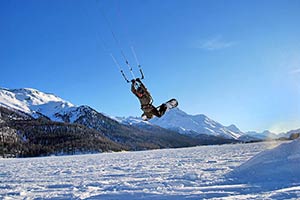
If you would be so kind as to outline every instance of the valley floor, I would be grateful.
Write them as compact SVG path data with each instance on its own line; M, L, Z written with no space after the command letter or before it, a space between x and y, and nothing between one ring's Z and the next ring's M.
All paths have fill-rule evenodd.
M241 144L214 146L205 146L189 148L157 150L134 152L107 153L87 155L51 157L16 159L0 159L0 199L105 199L149 199L154 200L167 199L260 199L295 199L300 198L300 183L288 186L275 183L266 186L237 181L225 175L261 151L277 146L281 142L265 142L263 143Z

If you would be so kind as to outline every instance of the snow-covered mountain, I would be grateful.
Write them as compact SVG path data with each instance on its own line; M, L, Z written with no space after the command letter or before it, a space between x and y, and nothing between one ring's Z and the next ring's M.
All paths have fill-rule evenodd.
M179 147L193 146L203 144L202 140L196 140L193 138L159 127L145 127L141 128L122 124L108 116L103 114L88 106L76 106L52 94L44 93L34 89L17 89L11 90L0 88L0 120L3 120L1 116L2 112L9 112L8 116L14 117L16 113L21 116L30 117L30 120L24 123L28 123L30 127L35 128L32 124L43 127L44 124L48 124L47 134L51 134L56 127L60 127L60 132L64 132L65 136L69 134L76 139L77 135L81 135L83 129L88 128L93 137L87 135L87 139L99 136L103 136L108 140L110 140L122 146L122 149L129 150L127 149L134 150ZM25 125L17 125L14 122L9 125L20 133L21 133ZM35 130L30 133L34 135L41 133L40 130ZM23 123L22 118L20 123ZM63 123L56 123L58 122L65 122Z
M163 116L160 118L154 118L148 122L144 122L139 118L134 117L124 118L119 118L119 121L123 123L128 124L139 126L148 125L155 125L178 132L182 134L188 135L195 136L202 134L218 136L230 139L237 139L243 134L236 126L232 125L228 127L224 126L221 124L213 120L202 114L198 115L190 115L186 113L178 108L176 108L169 111Z
M69 102L62 99L52 94L46 93L41 92L37 90L29 88L19 89L8 89L0 88L0 106L15 110L21 111L30 115L35 118L42 117L46 117L54 121L63 121L59 114L62 114L76 110L77 107Z
M266 139L276 139L280 137L280 135L278 135L267 130L264 131L260 133L255 131L249 131L244 134L248 136L250 137L254 137L253 138L265 140Z
M87 106L76 106L69 102L53 94L47 93L42 92L35 89L30 88L16 89L8 89L0 88L0 105L11 110L24 112L24 113L28 114L34 118L44 117L57 122L65 122L72 123L79 119L82 116L87 114L87 112L95 113L96 111Z
M234 133L239 133L240 135L244 135L244 134L236 125L232 124L232 125L225 127L231 131L236 132Z
M202 114L196 115L190 115L186 113L178 108L175 108L166 113L163 117L159 118L153 118L150 122L156 125L166 128L176 130L183 134L190 134L195 135L200 134L204 134L216 136L220 136L226 138L233 139L237 139L243 134L239 130L236 132L231 130L227 127L213 120Z
M289 137L294 134L300 134L300 129L295 129L297 130L292 130L287 132L287 133L284 134L285 137Z
M278 137L278 136L268 131L262 133L252 132L248 132L244 133L234 125L224 126L202 114L196 115L190 115L177 108L171 110L162 117L153 119L148 122L144 122L141 118L135 117L122 118L116 117L104 116L88 106L76 106L69 102L53 94L45 93L32 88L14 89L10 89L0 88L0 106L19 112L25 113L35 118L43 117L58 122L79 123L92 128L102 130L103 127L114 122L108 121L106 125L106 117L110 118L126 125L133 125L142 128L149 129L149 126L157 126L178 132L185 135L194 136L203 134L221 137L231 139L239 139L246 138L245 141L256 139L273 139Z
M21 111L35 118L44 117L57 122L78 123L97 130L101 130L108 124L115 123L108 120L104 116L88 106L76 106L69 102L64 100L56 95L42 92L35 89L28 88L20 89L8 89L0 88L0 106L2 106L15 111ZM160 119L154 119L150 122L145 122L138 118L131 117L124 119L116 117L112 119L123 123L121 124L139 124L140 129L142 125L155 125L180 132L182 134L205 134L217 136L222 136L226 138L236 138L240 135L203 115L191 116L178 109L173 109Z

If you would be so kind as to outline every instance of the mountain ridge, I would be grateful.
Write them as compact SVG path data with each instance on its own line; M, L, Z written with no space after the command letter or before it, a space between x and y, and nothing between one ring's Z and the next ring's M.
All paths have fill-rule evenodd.
M0 147L0 153L3 157L11 155L18 156L46 155L57 154L58 152L73 153L80 151L108 151L110 146L112 150L142 150L164 148L174 148L194 146L204 144L224 143L235 142L221 139L221 138L195 139L178 133L174 131L165 129L157 126L145 127L138 127L122 124L115 120L99 112L88 106L75 106L54 95L50 95L36 90L30 89L6 90L0 89L0 121L1 129L0 134L5 135L5 145ZM3 118L2 113L10 113L4 118ZM24 138L32 138L28 140L24 140ZM100 144L94 142L99 140ZM93 144L91 147L88 143ZM86 136L83 135L86 131ZM8 119L9 117L9 121L3 119Z
M153 118L148 122L144 122L139 118L132 117L124 118L119 118L120 122L130 124L134 124L139 127L142 123L146 123L155 125L171 130L176 131L184 135L196 136L205 134L219 137L223 137L229 139L237 139L243 134L241 131L235 132L231 130L217 122L211 119L204 114L190 115L183 111L178 108L174 108L166 113L160 118Z
M96 115L97 111L87 106L76 106L51 93L45 93L33 88L23 88L19 89L0 89L0 105L17 110L19 110L30 115L35 118L44 117L54 121L61 122L74 123L83 116L90 112ZM192 116L177 108L175 108L167 113L161 118L152 119L150 123L173 131L177 131L182 134L191 135L191 132L202 134L205 134L224 137L230 139L237 139L240 134L227 129L226 127L202 114ZM112 119L118 121L118 116ZM179 127L175 125L176 123L181 125ZM81 123L85 123L82 120ZM219 126L215 129L213 128Z
M92 149L87 147L82 147L78 141L88 146L89 140L93 145L93 150L109 150L109 146L116 150L141 150L163 148L169 148L186 147L200 145L234 143L244 138L242 141L254 141L258 139L253 137L248 137L234 125L225 126L209 118L205 114L189 115L178 108L168 111L162 118L155 118L146 122L137 117L130 117L126 118L114 117L101 113L86 105L77 106L51 93L46 93L30 88L14 89L0 88L0 123L2 130L1 134L6 135L7 140L10 145L20 148L25 145L28 148L37 148L40 150L43 148L34 143L29 147L22 143L23 136L17 133L30 134L25 130L32 130L40 139L33 137L39 143L51 144L56 140L56 136L71 145L73 140L77 141L75 146L70 149ZM108 146L104 144L98 145L89 139L95 138L95 140L109 144ZM4 120L1 112L8 113L10 121ZM85 130L88 134L84 139L82 133ZM45 130L45 135L41 134L43 127L47 127ZM64 137L70 138L71 144L66 141ZM50 147L49 152L53 151L54 147ZM18 145L14 144L14 141L18 141ZM17 150L13 153L18 154L19 150ZM58 131L60 135L56 135Z

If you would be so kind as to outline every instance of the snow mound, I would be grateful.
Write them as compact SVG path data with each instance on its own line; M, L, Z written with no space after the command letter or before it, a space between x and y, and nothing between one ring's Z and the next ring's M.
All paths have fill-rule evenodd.
M289 143L285 143L273 149L264 151L258 154L237 168L232 172L228 175L235 179L248 182L258 182L271 184L282 183L296 184L300 184L300 138Z

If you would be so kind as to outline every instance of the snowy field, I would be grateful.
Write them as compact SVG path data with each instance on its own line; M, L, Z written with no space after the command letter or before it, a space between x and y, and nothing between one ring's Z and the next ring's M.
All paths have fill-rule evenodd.
M300 183L276 182L269 184L259 184L251 182L255 175L247 181L236 180L228 175L234 169L261 151L275 147L281 143L265 142L263 143L195 147L191 148L158 150L135 152L108 153L88 155L17 159L0 159L0 199L120 199L149 199L153 200L170 199L267 199L300 199Z

